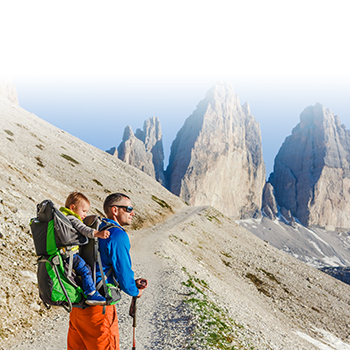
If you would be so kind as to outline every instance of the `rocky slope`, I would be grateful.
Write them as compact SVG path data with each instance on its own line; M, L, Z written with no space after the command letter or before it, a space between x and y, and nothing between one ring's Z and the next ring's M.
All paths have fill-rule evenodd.
M291 135L286 138L275 159L274 170L269 179L274 188L277 201L280 207L290 210L291 214L299 219L302 224L308 227L316 226L330 230L350 228L350 203L348 199L350 188L350 133L341 123L340 119L329 110L320 104L305 109L300 117L300 122L293 130Z
M123 139L117 149L114 147L107 152L118 157L118 158L131 165L141 170L150 176L154 178L164 186L165 186L164 166L164 152L163 148L161 126L158 117L153 117L148 119L144 123L143 130L137 129L135 135L130 126L127 126L124 131Z
M261 219L251 219L236 221L258 237L275 247L312 266L320 269L326 267L336 269L350 267L350 235L348 231L333 232L318 228L306 228L295 220L292 226L289 220L279 213L273 221L264 215Z
M212 205L226 214L236 218L251 217L260 213L262 192L265 181L265 168L262 156L261 138L259 125L251 114L248 105L241 106L238 98L234 93L232 86L228 84L218 84L209 91L204 99L198 104L197 108L185 122L172 144L169 165L166 171L168 189L191 205Z

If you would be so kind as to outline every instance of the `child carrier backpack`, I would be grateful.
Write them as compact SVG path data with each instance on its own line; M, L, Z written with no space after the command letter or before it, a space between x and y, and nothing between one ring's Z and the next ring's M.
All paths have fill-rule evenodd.
M88 244L80 246L80 255L91 268L93 276L97 291L106 298L106 305L111 305L119 302L121 298L119 285L113 276L113 283L107 283L107 278L111 275L113 271L112 267L104 274L99 250L98 245L98 239L96 238L93 239L89 238L88 240ZM96 215L89 215L83 220L84 224L97 230L99 230L100 225L102 221L100 217ZM96 286L96 267L98 263L101 274L101 280ZM106 225L101 228L101 230L107 230L110 228L117 226L111 223L107 223Z
M37 205L37 217L30 220L30 226L33 237L36 254L38 255L37 266L37 272L39 295L45 306L49 309L51 305L64 307L69 313L73 306L82 307L89 307L85 303L85 298L79 277L75 273L72 269L72 257L67 263L67 258L73 255L71 247L79 246L79 254L91 268L95 284L96 284L96 262L101 260L99 256L97 239L90 239L82 235L74 229L72 225L65 215L56 208L51 200L45 200ZM104 276L102 270L102 280L98 287L102 287L106 294L107 305L114 303L120 300L119 286L112 286L116 289L109 292L108 288L105 281L108 276ZM100 223L98 216L92 215L84 223L97 229ZM113 272L109 271L107 275ZM65 252L60 248L64 248Z

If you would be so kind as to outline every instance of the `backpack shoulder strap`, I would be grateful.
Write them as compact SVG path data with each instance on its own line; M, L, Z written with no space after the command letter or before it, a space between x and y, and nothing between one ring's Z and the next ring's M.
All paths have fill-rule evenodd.
M115 227L119 228L119 226L112 223L107 223L106 225L99 229L99 231L107 230L111 228Z
M120 229L124 230L122 226L121 227L118 223L114 222L110 222L105 220L107 219L102 219L100 223L100 227L103 222L104 224L104 226L98 229L100 230L98 231L107 230L110 228L116 227Z
M108 278L112 273L113 271L113 267L112 267L108 270L106 274L104 274L102 262L101 258L98 244L98 240L96 239L95 243L96 259L99 265L99 267L101 274L101 281L97 284L96 289L98 290L103 286L106 297L107 295L107 282L106 282ZM107 222L106 225L99 229L99 231L106 230L107 230L114 227L120 228L119 225ZM114 283L118 284L116 280L114 278Z
M102 280L97 284L96 289L97 290L99 290L102 286L103 284L104 286L104 282L105 284L108 278L111 274L113 270L113 268L111 267L104 276L104 279L100 279ZM116 281L114 278L114 282L116 283Z

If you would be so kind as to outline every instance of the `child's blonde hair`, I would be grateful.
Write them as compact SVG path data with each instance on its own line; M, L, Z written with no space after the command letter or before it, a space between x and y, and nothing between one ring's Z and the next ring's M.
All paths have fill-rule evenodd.
M77 191L73 191L75 192L70 193L66 200L65 205L66 208L68 208L72 205L76 205L82 201L84 201L88 203L90 206L90 202L88 198L83 194Z

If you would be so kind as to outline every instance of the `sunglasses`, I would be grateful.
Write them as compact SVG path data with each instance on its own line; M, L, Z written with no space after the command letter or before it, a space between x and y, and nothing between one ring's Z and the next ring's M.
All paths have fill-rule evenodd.
M126 212L130 213L132 212L134 208L132 206L128 206L114 205L109 206L112 207L116 207L125 209Z

